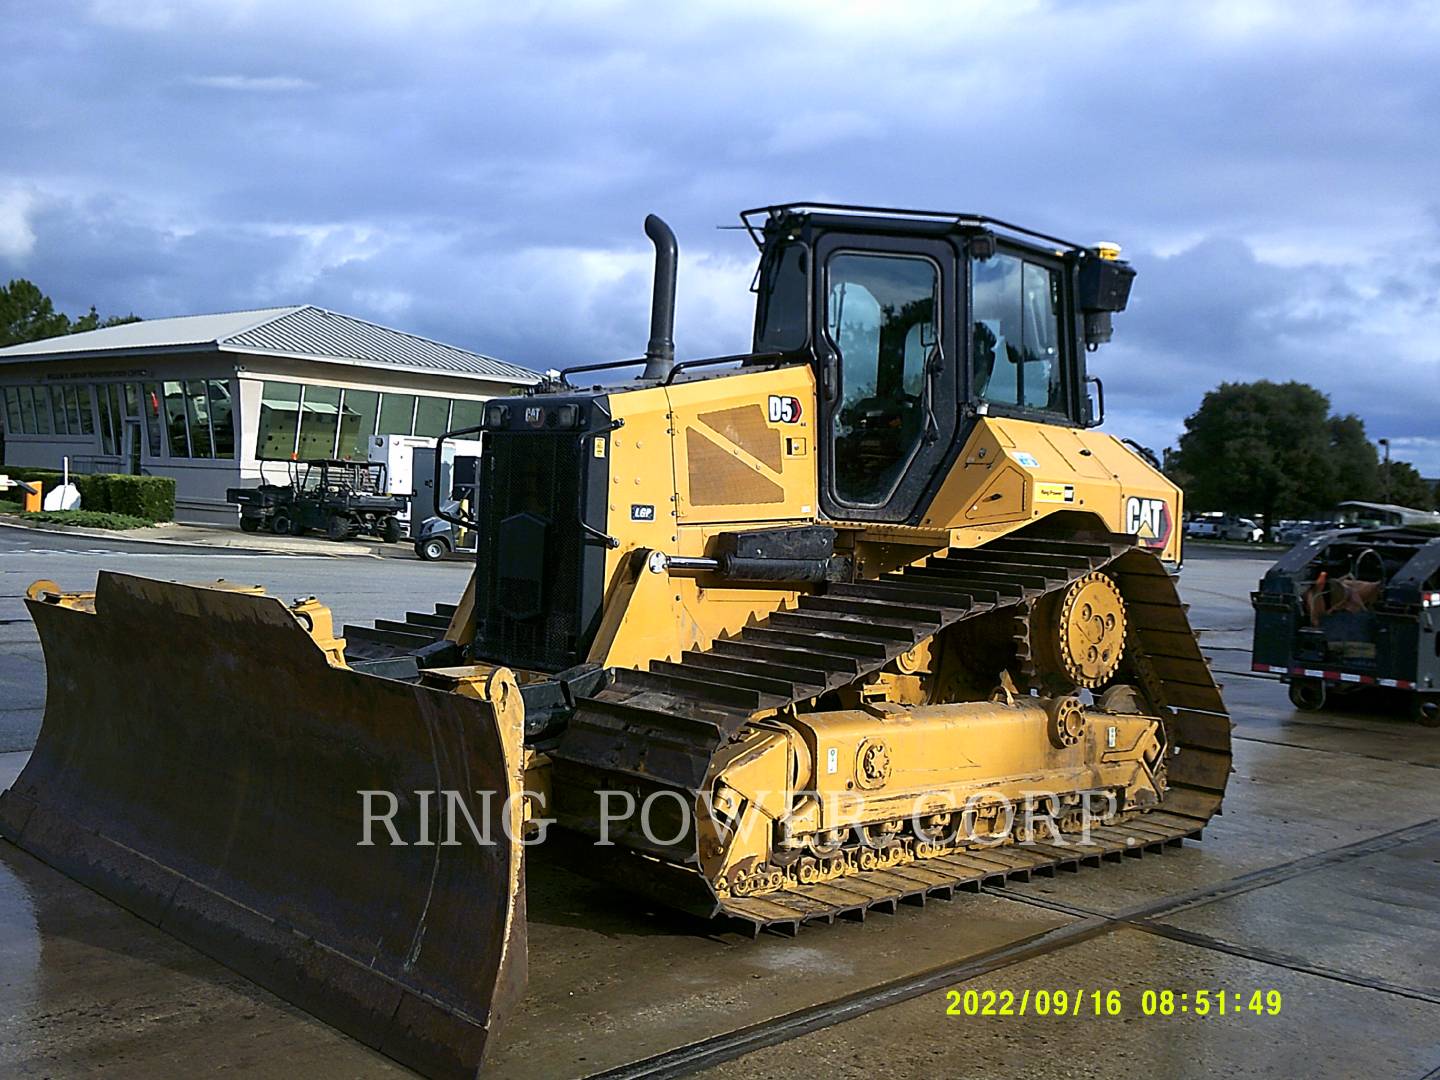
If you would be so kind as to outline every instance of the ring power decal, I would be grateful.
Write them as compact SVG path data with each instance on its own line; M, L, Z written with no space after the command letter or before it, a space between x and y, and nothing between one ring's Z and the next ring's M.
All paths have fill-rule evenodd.
M1074 485L1046 482L1039 482L1036 487L1036 500L1043 502L1053 502L1072 503L1076 501Z

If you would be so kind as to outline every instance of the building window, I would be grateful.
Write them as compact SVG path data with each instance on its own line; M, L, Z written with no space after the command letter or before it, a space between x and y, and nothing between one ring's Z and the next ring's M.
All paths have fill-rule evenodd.
M263 385L257 440L257 458L273 460L289 460L295 453L301 389L300 385L265 381Z
M208 408L212 437L215 458L234 459L234 442L233 411L228 380L207 380L205 385L208 392Z
M110 386L104 384L97 386L97 398L101 448L103 454L113 456L116 452L116 445L109 392Z
M377 434L388 435L411 435L413 431L413 422L416 400L415 395L395 394L386 393L382 396Z
M50 397L50 418L55 426L55 435L69 435L71 431L71 423L65 413L65 386L43 386L39 388Z
M77 394L80 411L81 431L84 435L94 435L94 415L91 388L88 384L77 387Z
M48 408L53 425L53 433L59 435L68 433L68 425L66 419L63 393L60 387L41 386L36 388L37 398L37 409L39 405L39 398L43 398L48 404Z
M300 460L330 458L334 456L341 391L337 388L318 386L304 386L301 404L299 441L297 455Z
M367 460L369 453L369 439L374 434L379 406L380 394L374 391L346 389L343 394L340 412L337 457L358 460Z
M423 396L418 399L414 430L414 435L435 438L444 434L447 428L449 409L449 399Z
M183 385L176 381L167 381L163 384L164 392L164 401L169 440L169 455L173 458L185 458L191 456L187 434L187 424L185 394Z
M121 384L111 383L94 385L94 403L102 454L109 456L118 456L127 452L125 445L125 421L128 416L138 421L138 396L134 383L122 388ZM80 395L83 422L83 411L91 397L91 387L83 387Z
M36 423L34 403L31 387L20 387L15 390L20 411L20 431L25 434L36 434L38 430Z
M213 456L211 443L210 422L210 413L205 383L201 380L190 380L185 383L184 398L192 452L192 456L199 458L209 458Z
M74 384L56 388L56 392L63 392L68 431L72 435L79 435L84 433L85 427L81 414L79 390Z
M162 440L164 436L164 414L159 385L154 383L144 383L143 388L143 409L148 440L149 457L157 460L162 454Z
M6 429L9 434L23 434L23 428L20 411L18 390L14 388L6 388L4 392L5 398L6 422Z
M480 401L475 401L455 399L452 404L452 411L450 425L450 430L461 430L479 426L482 419L484 403Z
M32 387L28 389L31 396L37 434L50 434L52 430L51 422L52 418L48 388L44 387Z
M36 434L39 430L37 422L33 388L27 387L21 387L16 390L21 410L22 431L26 434Z

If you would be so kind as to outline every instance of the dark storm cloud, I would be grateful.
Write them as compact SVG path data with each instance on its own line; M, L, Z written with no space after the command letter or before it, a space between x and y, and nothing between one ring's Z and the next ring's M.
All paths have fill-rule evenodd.
M619 3L475 8L450 4L107 3L12 7L0 19L9 49L0 84L8 104L0 169L0 271L33 277L66 308L160 315L309 300L538 366L635 353L645 341L649 255L638 222L652 208L671 219L683 241L679 346L687 355L743 348L748 332L749 244L741 233L713 231L743 206L798 197L980 210L1086 241L1118 239L1140 270L1131 310L1117 321L1116 342L1098 355L1115 428L1156 446L1170 443L1205 391L1223 379L1304 378L1439 473L1433 414L1440 403L1436 168L1440 134L1440 21L1421 5L1231 3L1184 9L1142 4L694 4L667 10Z

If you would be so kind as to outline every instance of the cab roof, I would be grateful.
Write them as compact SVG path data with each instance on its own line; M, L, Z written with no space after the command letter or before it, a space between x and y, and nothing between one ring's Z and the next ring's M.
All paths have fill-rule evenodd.
M740 217L756 246L763 248L765 228L772 224L812 224L821 228L835 228L929 236L946 235L957 232L996 231L1033 243L1039 241L1047 247L1057 247L1064 251L1080 252L1087 250L1088 246L984 215L953 212L904 209L833 203L794 202L742 210Z

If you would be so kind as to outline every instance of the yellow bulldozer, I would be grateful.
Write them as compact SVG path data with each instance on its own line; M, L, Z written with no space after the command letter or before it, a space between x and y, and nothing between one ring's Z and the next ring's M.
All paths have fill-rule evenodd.
M462 523L480 537L471 584L458 602L336 632L326 606L221 583L179 584L102 571L93 594L36 582L27 600L48 660L44 728L26 770L0 800L0 831L14 843L380 1051L431 1076L469 1076L525 986L524 854L537 841L581 871L700 915L779 931L1056 866L1103 861L1196 837L1220 805L1230 767L1230 722L1173 584L1180 557L1181 495L1139 451L1097 428L1104 392L1086 365L1127 303L1133 272L1113 245L1082 246L982 216L794 203L741 214L759 250L753 347L746 355L674 362L677 244L662 220L645 221L657 253L650 340L643 359L552 372L533 392L488 401L479 427L446 434L484 439L477 498Z

